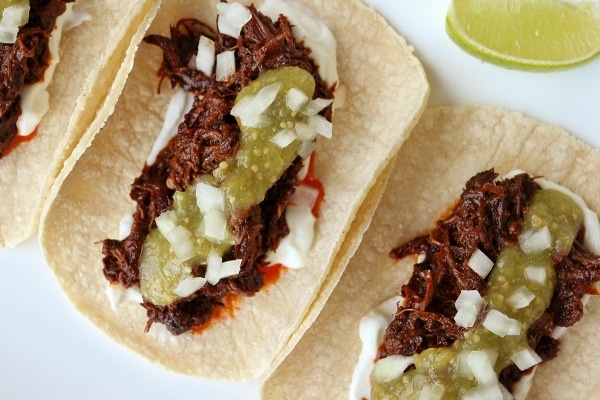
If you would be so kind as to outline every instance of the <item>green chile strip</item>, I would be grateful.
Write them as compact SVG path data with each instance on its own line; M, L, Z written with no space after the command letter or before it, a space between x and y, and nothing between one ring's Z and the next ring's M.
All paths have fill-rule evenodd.
M535 231L546 226L549 230L552 238L552 246L548 249L532 254L525 253L519 245L510 246L502 250L494 267L488 278L487 284L489 291L484 298L484 312L494 309L522 323L520 334L501 337L491 332L481 325L477 325L449 347L428 349L415 356L414 364L415 368L403 374L398 378L386 382L372 381L372 399L407 399L418 398L425 384L440 383L444 389L441 399L458 399L470 390L476 388L478 383L473 376L460 376L456 374L456 362L461 352L476 351L490 351L499 355L494 367L497 376L503 368L512 363L511 356L521 350L528 349L526 333L528 329L549 306L556 282L553 259L559 259L568 254L583 221L583 212L570 196L555 190L539 190L530 200L529 209L524 219L522 232ZM513 309L506 301L513 291L523 286L536 295L529 305L520 309ZM545 267L547 277L545 285L538 283L527 278L525 270L529 266Z
M256 95L260 89L273 84L281 84L276 98L263 115L265 123L258 128L246 127L240 124L242 133L240 147L235 156L215 170L213 174L200 177L199 181L222 189L225 194L225 215L228 219L237 212L242 212L263 200L267 191L280 177L296 157L300 141L296 139L283 149L270 140L283 128L293 128L296 123L306 123L307 116L294 112L286 106L286 94L293 88L299 89L306 94L308 99L312 99L315 88L315 81L309 73L299 67L284 67L265 72L240 92L236 99L236 104L246 97ZM151 231L143 245L140 266L140 285L143 298L158 306L168 305L181 298L174 291L180 282L191 274L191 266L205 263L211 250L222 256L233 246L233 239L229 226L226 240L218 242L203 236L203 217L197 206L195 189L197 185L192 185L184 192L175 192L173 208L177 216L178 222L190 232L195 251L195 256L182 263L171 250L170 244L157 229Z

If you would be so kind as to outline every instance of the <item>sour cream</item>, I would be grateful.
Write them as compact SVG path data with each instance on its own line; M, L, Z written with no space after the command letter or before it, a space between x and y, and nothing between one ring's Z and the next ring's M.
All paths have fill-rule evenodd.
M53 77L57 65L60 61L59 51L59 47L63 31L74 28L82 23L91 19L90 15L84 12L72 10L74 3L68 3L66 9L66 11L56 19L56 25L49 39L49 49L50 53L49 64L44 73L43 79L31 85L26 86L21 93L21 107L22 111L17 121L18 135L23 136L28 136L36 129L43 117L49 111L49 94L47 89Z

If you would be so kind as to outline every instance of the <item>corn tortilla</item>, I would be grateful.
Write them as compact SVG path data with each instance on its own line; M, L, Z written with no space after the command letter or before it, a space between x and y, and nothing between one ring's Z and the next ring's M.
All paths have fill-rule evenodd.
M60 60L48 89L50 96L50 109L38 126L38 133L30 142L22 143L0 160L0 191L4 194L0 214L0 248L14 247L36 233L42 208L54 182L66 161L80 139L87 143L104 122L114 106L133 62L133 52L157 9L158 0L143 0L131 1L109 0L98 1L77 0L73 9L89 14L91 19L72 29L63 32L60 48Z
M337 39L338 69L342 86L346 89L345 106L335 111L333 140L318 139L315 172L325 187L325 198L317 221L312 253L305 268L285 271L276 283L251 298L243 299L233 318L213 324L200 334L187 333L174 337L161 331L162 326L156 324L149 333L143 333L146 322L145 310L136 303L123 304L117 313L111 309L105 293L108 283L102 275L101 239L117 236L119 220L134 207L129 197L130 185L139 173L162 125L162 119L172 92L168 85L163 85L158 95L156 73L163 55L155 46L141 45L136 55L135 63L114 113L55 193L45 212L39 236L48 264L54 271L62 287L78 310L116 341L170 370L216 379L242 381L250 380L267 373L287 354L316 317L325 300L337 282L350 256L354 252L380 197L386 179L377 177L389 166L423 111L430 90L423 68L406 43L379 15L356 0L306 0L301 3L325 20ZM208 23L215 22L217 1L164 0L148 33L167 35L169 26L184 17L193 17Z
M393 296L412 274L412 264L408 259L395 264L387 255L392 248L432 229L437 219L460 195L466 181L476 173L494 167L501 175L517 168L541 176L565 186L582 196L592 210L600 212L600 186L597 180L597 172L600 167L600 153L559 128L544 124L518 113L501 109L475 106L428 108L406 143L402 147L377 210L358 250L348 265L345 273L317 320L293 351L270 378L262 384L263 399L348 399L350 381L361 347L358 331L360 320L370 309ZM600 318L600 300L593 296L587 304L582 320L569 329L562 339L558 357L538 367L529 399L574 399L593 398L600 388L593 366L600 347L596 334Z

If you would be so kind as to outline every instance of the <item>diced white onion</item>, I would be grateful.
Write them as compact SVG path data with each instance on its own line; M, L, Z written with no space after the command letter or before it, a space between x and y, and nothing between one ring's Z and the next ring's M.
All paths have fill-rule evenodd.
M541 266L529 266L525 268L525 274L528 279L539 284L545 285L547 280L547 272L545 267Z
M24 25L28 22L29 18L29 14L30 8L29 4L14 4L4 9L2 17L0 24L4 26L14 26L19 27Z
M187 297L194 293L205 285L207 281L204 277L197 277L189 276L181 281L178 285L173 291L174 294L181 297Z
M381 359L376 362L371 375L371 379L380 382L387 382L399 377L410 365L414 363L414 357L410 356L392 355Z
M218 54L216 57L216 80L220 82L224 82L228 80L236 71L235 60L235 54L234 50L229 50Z
M483 299L480 293L476 290L461 290L459 295L455 302L455 307L459 308L465 305L471 305L475 306L479 310L481 310L483 303Z
M317 98L310 101L302 111L303 114L310 116L316 115L332 103L332 99Z
M518 321L509 317L497 310L491 309L487 314L483 322L483 326L488 330L493 333L501 337L508 335L519 335L521 330L521 323Z
M231 110L231 115L238 117L242 126L251 127L259 127L264 124L263 114L275 99L280 89L281 85L280 83L276 83L267 86L259 90L257 94L253 96L246 96L239 101Z
M195 256L195 249L193 244L190 238L192 236L191 232L184 227L179 225L167 233L163 233L163 235L169 242L173 251L178 259L181 261L186 261Z
M489 355L484 351L472 351L467 357L467 363L480 386L492 384L497 382L497 377L496 373L494 369L494 365L491 361Z
M11 44L15 42L18 34L19 29L18 27L2 26L0 24L0 43L2 43Z
M308 96L301 90L297 88L291 88L286 95L286 104L288 108L294 112L299 112L302 108L306 104L308 100Z
M223 262L221 268L220 278L224 278L239 274L242 262L242 259L233 259L235 260L231 260Z
M297 137L293 130L288 129L284 129L280 131L269 140L281 148L285 148L295 141Z
M317 136L318 135L316 131L311 127L305 124L301 123L296 123L294 128L296 133L297 134L299 139L303 141L313 141Z
M522 232L519 238L519 243L522 250L527 254L536 254L547 249L551 247L552 243L552 238L549 230L547 226L541 228L534 231L528 231Z
M445 391L445 387L438 382L433 384L427 383L423 385L419 398L419 400L438 400L442 399L443 394Z
M333 128L332 123L322 116L318 115L308 117L308 126L315 130L318 133L327 138L332 138Z
M473 253L467 262L467 265L482 278L486 277L492 269L494 264L492 260L484 253L479 249L477 248Z
M195 65L197 70L204 73L207 76L211 76L213 72L215 62L216 54L216 47L214 41L205 36L201 36L199 41Z
M4 9L0 23L0 42L5 43L15 43L19 28L19 27L26 24L29 18L29 13L30 7L28 3L27 5L21 4L15 4Z
M464 328L468 328L473 326L483 306L483 299L477 290L462 290L455 303L455 305L457 312L454 318L456 324Z
M464 328L469 328L474 325L476 320L479 313L477 309L474 305L464 304L461 308L457 308L457 312L454 317L454 320L457 325Z
M207 214L212 211L217 211L224 212L225 208L225 194L222 189L213 186L202 182L199 182L196 186L196 195L197 203L198 207L203 215Z
M292 204L305 206L312 210L316 204L318 198L320 193L319 190L309 185L301 184L296 189L290 197L289 201Z
M176 213L172 209L164 212L155 218L155 222L159 231L164 235L176 228L179 225Z
M298 149L297 153L300 157L304 158L308 158L314 150L315 146L313 142L302 141Z
M517 289L508 297L507 302L509 305L515 309L521 309L527 307L536 296L525 286L522 286Z
M490 384L492 385L479 386L468 391L462 395L461 400L503 400L503 395L500 389L499 384Z
M183 122L185 114L192 108L194 100L193 94L182 89L178 88L173 94L166 112L161 130L146 160L147 165L153 165L158 154L177 133L179 124Z
M217 284L220 279L222 266L222 258L215 251L211 251L207 258L207 269L205 275L205 279L212 285Z
M203 219L204 223L204 236L209 239L212 239L218 242L225 240L227 237L227 219L224 213L216 210L212 210L205 214Z
M518 368L522 371L524 371L536 365L542 361L540 357L533 349L527 348L516 353L512 355L511 359Z
M218 29L220 33L226 34L235 38L239 37L242 27L250 20L252 16L248 8L241 4L236 2L228 3L220 3L217 4L218 16Z

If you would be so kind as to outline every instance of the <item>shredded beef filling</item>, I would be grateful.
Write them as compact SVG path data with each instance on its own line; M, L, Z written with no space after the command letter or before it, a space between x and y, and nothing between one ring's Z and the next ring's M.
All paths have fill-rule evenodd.
M230 112L238 92L264 71L286 66L301 67L312 74L316 82L315 97L333 98L332 91L321 79L307 48L294 41L289 21L283 16L275 23L251 6L252 19L244 26L240 39L216 33L209 26L195 19L181 19L170 31L170 38L154 35L144 38L145 42L158 46L163 50L163 61L158 73L161 80L168 78L173 87L178 86L195 94L194 106L178 129L178 133L161 152L153 165L146 165L132 186L130 197L138 203L130 236L121 241L110 239L104 240L103 251L104 275L111 282L117 282L126 287L139 284L139 261L143 243L150 230L155 228L154 218L172 207L173 191L184 191L200 174L210 174L224 161L235 155L239 145L240 129ZM145 301L142 306L147 310L148 322L146 330L155 322L163 323L171 333L178 334L202 326L210 317L213 308L221 305L226 294L251 296L263 286L263 280L259 270L266 251L276 248L280 239L289 232L283 213L289 197L298 184L297 175L302 165L301 159L297 158L280 179L267 193L263 201L245 212L230 219L236 242L229 254L224 255L223 259L243 259L239 275L220 280L216 285L206 285L194 294L168 306L159 307ZM219 82L190 67L190 60L195 57L201 34L215 40L217 53L235 48L237 71L225 82ZM204 276L205 265L193 266L193 274ZM321 114L331 120L331 106Z
M0 159L6 153L18 132L16 123L21 113L20 94L26 85L30 85L42 80L50 58L50 53L48 45L48 41L56 22L56 18L65 12L66 4L76 0L30 0L30 10L28 23L20 28L15 44L8 44L0 43L0 155Z
M469 180L452 214L446 219L438 222L436 227L426 236L418 237L392 250L389 255L394 259L424 254L426 259L414 266L413 274L407 284L402 287L401 295L406 299L405 307L400 308L387 329L378 353L378 359L393 355L412 356L428 348L449 346L465 333L465 329L455 325L453 318L456 313L455 302L461 290L477 290L484 296L487 290L486 282L468 267L467 262L471 254L478 248L484 252L495 262L499 253L504 246L517 243L523 216L527 209L527 201L540 187L525 173L510 179L495 181L497 175L492 169L480 173ZM571 326L581 318L583 307L581 300L584 294L596 294L595 282L600 280L600 259L589 252L582 245L584 231L580 231L569 255L556 264L557 284L550 306L528 330L528 343L544 361L554 358L558 352L559 341L549 337L556 326ZM521 371L513 364L502 371L499 378L500 382L511 391L515 382L530 371Z

